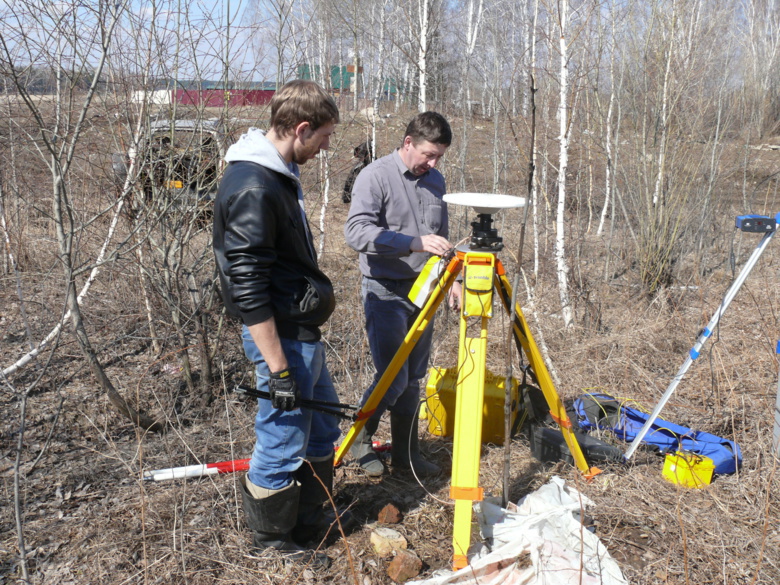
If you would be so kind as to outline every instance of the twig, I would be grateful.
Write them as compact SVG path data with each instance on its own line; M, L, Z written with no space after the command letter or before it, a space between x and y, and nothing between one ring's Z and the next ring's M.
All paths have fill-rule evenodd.
M549 354L544 337L541 326L538 328L538 334L537 338L540 351L550 373L556 387L563 387L557 371L549 358ZM528 301L531 312L538 325L541 325L536 311L533 292L528 283L524 270L520 268L523 279L528 295Z
M57 407L53 422L45 442L38 455L31 465L29 469L26 471L25 476L29 476L33 471L45 452L50 442L57 425L62 408L66 397L62 394L60 396L60 401Z
M681 532L682 548L684 568L685 585L690 585L689 576L688 558L687 541L685 526L685 524L682 518L681 509L681 501L678 496L676 509L677 519Z
M320 484L327 495L330 505L333 509L340 534L341 534L347 556L351 574L354 580L355 585L360 585L357 572L345 532L341 522L341 518L334 500L331 493L327 488L324 483L314 470L314 468L308 460L304 460L304 464L309 465L313 475Z
M21 464L21 458L25 428L27 398L29 393L26 391L21 393L20 408L20 422L14 467L14 504L15 518L17 533L17 541L19 552L19 561L22 573L22 579L24 583L30 583L26 559L27 555L24 538L24 528L21 509L20 468ZM9 387L13 387L5 380Z
M16 261L14 257L8 230L3 201L4 197L4 192L1 177L0 179L0 227L2 227L6 252L8 258L15 277L16 283L17 296L20 304L20 312L25 328L28 344L32 351L33 348L32 334L26 310L21 278Z
M510 466L511 462L511 434L512 422L511 417L512 407L512 352L514 333L514 324L516 312L517 294L519 283L519 272L517 272L514 279L511 300L509 310L509 331L507 339L506 364L504 410L504 449L502 504L505 509L509 501ZM524 226L520 233L524 233ZM522 249L522 239L521 241L520 249Z
M770 506L772 498L772 490L766 490L766 502L764 512L764 522L762 530L762 534L761 545L758 559L751 583L753 585L756 583L758 578L761 573L761 566L764 559L765 551L767 543L767 537L770 525ZM773 465L767 485L772 485L778 466L778 459L776 455L773 458Z

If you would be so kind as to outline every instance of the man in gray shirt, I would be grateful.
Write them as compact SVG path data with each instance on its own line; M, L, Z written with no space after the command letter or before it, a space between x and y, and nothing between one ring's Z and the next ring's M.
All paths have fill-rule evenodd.
M369 345L376 372L373 382L365 392L361 404L365 403L400 346L419 313L419 309L407 298L410 289L431 254L442 256L454 246L448 241L448 222L444 177L434 168L451 143L452 133L446 118L435 112L426 112L417 115L408 125L400 148L371 164L360 173L354 185L351 205L345 228L347 244L360 253L359 265L362 275L362 294ZM439 467L421 458L418 443L417 414L420 398L419 382L427 371L433 328L431 323L419 340L380 403L356 439L351 452L369 476L382 476L384 466L372 449L372 437L385 410L390 410L394 468L411 468L420 476L436 474ZM460 284L456 284L450 293L449 306L457 310L460 302Z

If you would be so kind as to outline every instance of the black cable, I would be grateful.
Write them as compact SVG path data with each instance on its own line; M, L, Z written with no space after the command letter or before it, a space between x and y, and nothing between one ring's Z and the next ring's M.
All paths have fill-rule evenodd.
M352 421L357 420L357 414L348 414L334 409L340 408L350 410L357 410L359 406L348 404L315 400L301 399L299 403L301 407L331 415L346 420ZM237 394L241 394L252 397L270 400L270 393L246 386L242 385L238 385L233 389Z

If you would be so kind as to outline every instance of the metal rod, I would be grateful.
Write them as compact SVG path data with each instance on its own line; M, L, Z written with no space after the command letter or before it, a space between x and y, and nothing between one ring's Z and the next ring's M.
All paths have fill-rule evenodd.
M642 428L636 436L625 453L626 460L630 459L655 421L694 360L698 358L702 347L717 325L720 319L754 267L769 242L774 237L776 230L766 233L727 292L722 302L705 329L701 333L686 359Z

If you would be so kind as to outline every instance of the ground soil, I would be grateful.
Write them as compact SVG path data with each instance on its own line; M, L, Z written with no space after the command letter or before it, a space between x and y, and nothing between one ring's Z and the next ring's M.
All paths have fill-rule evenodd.
M452 507L449 497L452 439L432 435L420 424L424 452L446 470L441 476L419 482L410 474L392 469L383 479L366 478L349 460L336 471L336 503L350 507L361 524L346 538L323 546L334 564L323 572L283 564L274 554L253 555L237 491L238 474L156 483L141 480L145 470L249 457L252 446L255 405L230 392L235 383L252 382L235 324L226 323L215 337L219 383L196 397L185 392L175 351L151 354L133 274L118 261L116 273L109 266L85 304L91 331L108 372L126 398L169 423L166 434L143 433L115 411L92 378L69 331L64 334L53 357L44 356L0 395L0 536L0 584L20 582L19 529L21 525L32 584L119 583L353 583L363 585L392 583L386 572L390 559L378 557L368 540L380 509L393 502L404 515L397 528L423 562L422 577L451 564ZM663 458L642 448L628 464L603 464L603 472L589 481L568 462L543 463L533 458L527 437L521 432L512 440L509 493L514 502L558 475L596 502L589 512L593 527L632 584L771 584L780 582L779 489L772 439L778 369L775 351L780 305L779 252L770 246L662 414L662 418L736 441L742 447L743 463L737 474L717 476L705 489L686 489L662 478ZM532 236L526 235L522 264L516 262L522 211L505 211L496 222L507 246L500 254L512 281L522 271L518 298L536 340L545 346L560 397L570 400L588 391L603 391L649 412L657 402L760 237L732 232L736 213L779 211L772 177L778 162L773 150L752 153L750 210L736 186L705 227L711 235L705 254L680 253L673 284L653 297L644 294L619 217L610 236L595 236L598 215L587 230L589 208L584 198L571 211L571 279L575 298L575 323L564 328L555 278L552 230L541 226L538 273L534 274ZM325 186L311 164L304 177L309 197L308 210L324 269L335 283L339 306L324 330L329 367L342 400L356 403L373 374L363 331L356 255L343 244L342 227L347 210L339 190L352 164L352 148L367 136L366 120L357 114L346 118L333 147L325 212ZM24 276L34 337L41 338L58 318L61 294L57 264L34 264L34 256L55 248L44 219L28 224L28 265L36 267ZM491 190L492 121L478 119L466 169L452 151L442 166L452 186L463 173L469 191ZM25 324L20 315L15 276L8 272L0 285L0 351L5 367L26 351ZM444 310L437 316L432 365L452 368L457 356L458 320ZM502 495L503 447L486 444L480 463L480 483L488 494ZM490 323L489 370L500 376L506 371L507 322L500 315ZM392 114L378 122L378 154L387 153L401 136L407 116ZM508 160L503 191L524 194L523 154ZM452 213L452 241L469 235L470 211L459 208ZM27 398L23 432L20 393L40 373L43 377ZM389 428L383 424L376 438L389 440ZM262 112L243 115L243 119L262 122Z

